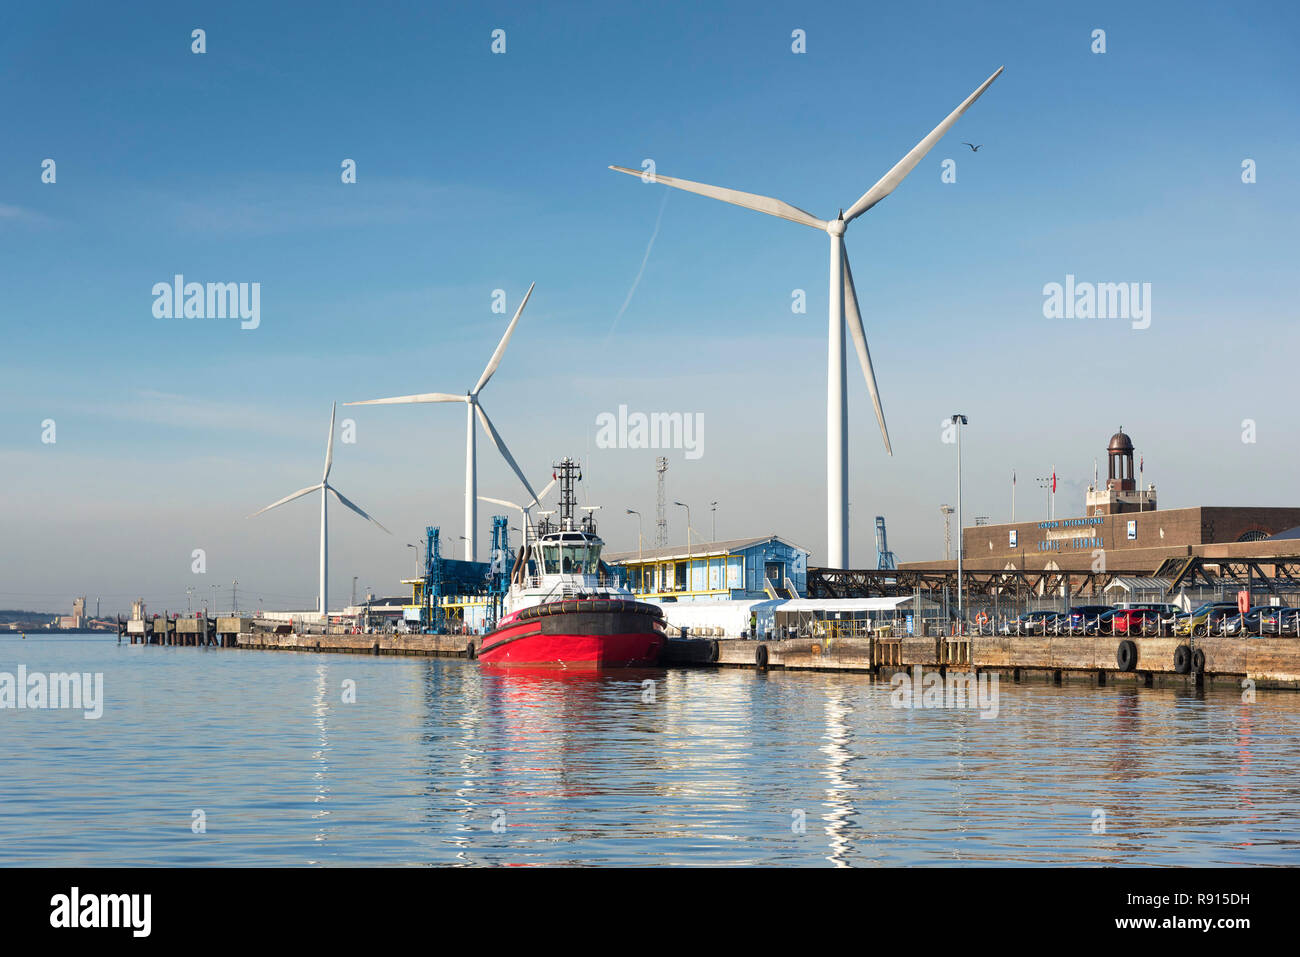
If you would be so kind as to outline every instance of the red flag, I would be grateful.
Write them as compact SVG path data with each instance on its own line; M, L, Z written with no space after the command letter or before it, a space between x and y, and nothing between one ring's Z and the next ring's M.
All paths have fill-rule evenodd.
M1054 493L1057 488L1057 480L1055 472L1053 472L1052 479L1052 492Z

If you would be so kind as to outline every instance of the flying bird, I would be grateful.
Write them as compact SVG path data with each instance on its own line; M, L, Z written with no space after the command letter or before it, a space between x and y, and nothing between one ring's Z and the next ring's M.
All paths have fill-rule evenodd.
M963 142L963 145L966 145L971 148L972 152L977 152L984 144L976 145L967 142Z

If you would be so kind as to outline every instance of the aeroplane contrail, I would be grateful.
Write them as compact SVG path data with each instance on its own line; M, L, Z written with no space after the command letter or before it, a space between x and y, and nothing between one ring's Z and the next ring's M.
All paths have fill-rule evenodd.
M606 339L606 343L611 338L616 326L629 305L640 282L659 231L663 213L671 193L665 192L652 234L650 238L641 263L635 278L623 303L613 320Z

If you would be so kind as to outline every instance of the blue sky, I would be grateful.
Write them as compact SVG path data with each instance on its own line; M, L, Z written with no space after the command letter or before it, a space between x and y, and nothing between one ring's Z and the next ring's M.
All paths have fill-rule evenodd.
M943 415L967 413L965 514L1008 519L1011 469L1019 472L1018 519L1046 510L1031 480L1055 467L1065 482L1056 513L1077 514L1094 459L1119 424L1133 435L1164 505L1289 504L1297 465L1286 358L1296 347L1298 13L1288 4L920 4L884 11L856 3L603 5L191 4L11 6L0 17L5 136L0 155L0 401L0 607L62 607L82 592L114 609L139 593L158 611L234 578L269 607L314 602L317 511L304 500L249 521L248 513L318 478L331 401L472 387L510 317L491 312L492 290L505 289L510 313L531 281L539 285L484 403L517 458L540 483L561 454L588 458L586 500L605 506L603 532L613 548L636 545L626 506L654 512L654 450L596 449L596 415L619 408L704 414L704 456L669 451L669 496L693 503L695 528L708 534L707 502L719 500L718 536L779 533L825 555L826 240L809 229L606 171L654 159L658 172L775 196L826 218L851 203L1000 64L1007 70L896 192L853 224L846 236L896 454L885 457L860 373L849 359L852 563L873 565L872 517L884 513L900 559L931 559L943 548L938 504L955 500L954 449L939 440ZM396 532L392 539L336 508L332 525L332 591L393 590L426 523L461 535L464 410L431 405L339 411L357 422L357 443L337 448L336 485ZM179 272L191 280L261 282L262 325L153 317L151 287ZM1043 286L1069 274L1088 281L1152 283L1152 324L1043 318ZM517 483L480 437L480 492L517 499ZM660 228L629 306L613 328L658 222ZM206 549L208 575L190 574L192 549ZM791 314L792 289L807 290L807 314ZM357 183L339 182L344 158L357 161ZM943 159L957 160L957 183L940 182ZM192 29L206 30L207 53L190 52ZM806 30L807 53L791 53L791 30ZM490 53L493 29L506 30L506 54ZM57 183L41 183L43 159L57 161ZM1258 182L1241 183L1243 159L1257 162ZM1093 29L1106 30L1106 53L1090 52ZM1240 441L1245 418L1257 421L1258 442ZM41 443L43 420L56 420L57 443ZM685 539L680 509L671 510L672 538Z

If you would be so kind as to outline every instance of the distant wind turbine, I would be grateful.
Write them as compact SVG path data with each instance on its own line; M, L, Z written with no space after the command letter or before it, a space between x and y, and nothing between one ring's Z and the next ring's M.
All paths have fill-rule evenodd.
M477 561L475 529L477 525L476 470L476 442L475 415L480 421L493 444L533 498L537 496L479 402L479 395L499 366L505 350L533 290L535 283L530 286L476 385L463 396L441 393L430 393L344 403L350 405L403 404L445 402L463 402L467 404L465 495L465 521L466 555L468 561Z
M527 505L520 505L511 501L484 496L478 496L479 500L514 509L520 512L525 542L527 545L530 510L538 505L557 483L557 479L552 479L534 499Z
M388 529L335 489L328 481L332 466L336 402L332 407L330 428L323 474L320 483L297 491L263 508L248 517L254 517L317 490L321 490L321 518L319 572L319 612L325 618L328 613L327 588L328 582L328 535L327 512L328 496L330 492L346 507L390 534Z
M654 174L648 176L653 181L826 231L830 236L830 284L827 425L828 438L827 475L828 566L839 568L848 567L847 430L846 365L844 350L845 317L869 390L888 454L892 452L843 238L846 228L851 222L890 194L960 117L1005 69L1001 67L994 73L847 210L831 221L822 221L803 210L771 197ZM645 172L611 165L613 170L640 177Z

